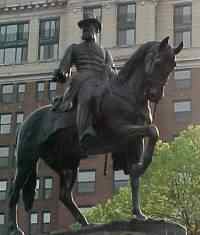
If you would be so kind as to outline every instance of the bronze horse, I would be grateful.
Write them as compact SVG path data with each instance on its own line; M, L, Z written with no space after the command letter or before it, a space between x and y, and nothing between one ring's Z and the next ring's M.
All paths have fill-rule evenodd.
M175 55L179 53L183 47L182 43L176 48L172 48L168 43L169 36L160 42L154 41L146 43L139 47L120 71L116 79L110 80L102 83L97 89L91 103L91 108L93 108L94 122L99 138L89 152L93 154L112 153L115 169L123 169L126 173L130 175L130 179L132 190L133 215L139 219L146 219L140 209L139 194L139 178L145 171L151 162L154 148L159 136L157 127L152 124L151 112L149 102L157 103L163 97L163 90L169 75L174 69L176 65L175 60ZM60 199L80 224L84 225L88 224L87 220L81 213L73 199L72 190L74 184L76 180L80 159L88 157L81 150L79 145L76 124L76 108L64 113L52 111L52 106L48 105L33 112L23 123L18 134L16 151L17 161L17 169L15 179L12 188L9 203L9 235L20 235L24 234L17 224L16 214L20 191L22 191L23 200L26 211L30 210L33 204L36 184L36 170L37 162L39 158L43 159L60 177ZM147 138L144 147L143 141L144 137Z

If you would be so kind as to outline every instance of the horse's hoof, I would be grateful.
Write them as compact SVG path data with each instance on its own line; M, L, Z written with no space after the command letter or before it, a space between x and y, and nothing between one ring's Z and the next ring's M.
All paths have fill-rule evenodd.
M148 217L144 215L141 211L142 210L137 210L133 211L134 218L141 221L145 221L149 218Z

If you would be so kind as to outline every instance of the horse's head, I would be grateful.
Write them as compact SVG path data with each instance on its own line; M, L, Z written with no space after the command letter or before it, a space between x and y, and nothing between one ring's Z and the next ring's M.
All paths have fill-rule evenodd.
M169 37L164 38L162 41L152 45L149 49L145 57L145 82L144 84L145 88L145 92L146 98L153 102L157 103L163 96L164 94L164 87L168 79L169 75L173 70L176 65L175 59L175 55L179 53L182 49L183 47L183 43L179 43L181 44L176 48L172 48L168 43Z

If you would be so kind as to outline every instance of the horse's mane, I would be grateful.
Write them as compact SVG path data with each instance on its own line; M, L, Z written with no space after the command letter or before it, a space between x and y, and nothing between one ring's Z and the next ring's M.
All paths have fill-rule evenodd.
M148 49L152 47L154 45L158 43L159 42L153 41L151 42L149 42L145 43L138 48L133 54L131 57L125 64L121 69L118 74L118 81L121 81L123 84L123 82L128 80L130 76L138 66L138 63L142 63L143 62L147 52L148 52Z

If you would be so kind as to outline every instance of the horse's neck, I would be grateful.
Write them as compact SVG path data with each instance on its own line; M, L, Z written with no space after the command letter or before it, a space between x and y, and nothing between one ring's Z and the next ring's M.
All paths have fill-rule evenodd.
M144 68L143 70L141 65L138 69L137 68L131 76L130 74L130 78L124 81L123 80L121 81L117 80L111 81L111 86L113 90L120 94L121 97L125 97L131 101L129 102L135 103L139 103L143 102L144 96L143 82L144 78Z

